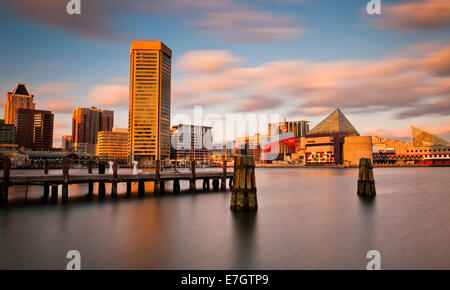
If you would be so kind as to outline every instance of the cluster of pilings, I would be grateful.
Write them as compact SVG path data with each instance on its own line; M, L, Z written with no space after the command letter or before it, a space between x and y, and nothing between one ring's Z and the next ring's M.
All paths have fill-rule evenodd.
M255 173L255 164L253 156L241 155L235 155L234 180L235 180L232 188L232 192L230 204L230 208L234 210L256 210L258 207L256 190Z
M369 197L373 197L376 195L375 182L373 172L373 167L371 163L371 159L369 158L362 158L360 159L358 180L357 193L360 196Z

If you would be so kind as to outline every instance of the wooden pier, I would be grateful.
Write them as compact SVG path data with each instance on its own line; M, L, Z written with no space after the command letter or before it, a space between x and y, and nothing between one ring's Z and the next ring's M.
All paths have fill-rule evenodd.
M190 191L196 191L195 180L203 180L203 189L209 192L210 188L209 184L212 179L213 190L219 190L219 180L221 181L220 190L225 190L227 179L229 180L229 187L232 187L233 177L233 170L227 170L226 166L214 171L208 171L196 170L196 163L191 161L190 171L177 172L163 171L160 165L160 161L156 161L154 172L134 174L119 174L117 163L113 164L113 174L105 174L105 163L100 162L98 168L98 174L92 173L92 164L89 164L87 174L69 174L69 160L63 160L63 175L48 174L47 162L44 166L43 174L17 175L11 175L10 164L10 160L5 158L4 163L3 177L0 177L0 202L5 204L8 200L8 195L9 187L17 185L34 185L43 186L43 199L47 199L50 193L53 201L58 198L58 186L62 185L61 197L63 201L68 200L70 194L68 185L73 184L88 184L87 196L93 196L94 183L98 183L98 196L100 200L106 196L105 183L111 183L111 198L117 197L117 183L126 183L126 195L131 197L131 182L138 182L138 196L145 196L145 182L154 182L154 194L163 193L165 189L164 185L166 181L173 181L173 193L180 193L180 181L185 180L189 182L190 186Z

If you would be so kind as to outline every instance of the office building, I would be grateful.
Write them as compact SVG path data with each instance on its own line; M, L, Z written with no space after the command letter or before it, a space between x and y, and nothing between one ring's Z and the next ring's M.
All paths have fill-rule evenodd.
M72 132L72 137L73 147L76 152L83 152L93 154L95 154L97 141L97 135L99 131L111 131L113 126L114 118L114 111L103 110L93 107L91 108L77 108L73 109Z
M4 105L4 112L5 124L9 124L14 125L15 121L15 116L19 108L30 109L35 109L35 105L33 102L34 96L30 94L28 89L26 85L22 83L17 83L13 91L6 93L6 101Z
M98 132L97 150L96 155L103 159L110 161L116 161L119 163L127 163L128 159L128 130L126 129L113 128L113 131L102 131Z
M179 124L171 127L171 149L170 153L171 159L180 160L184 159L188 160L205 161L210 159L213 153L212 131L212 127L206 126L187 125L183 124Z
M170 114L171 92L171 61L172 53L171 49L159 41L134 41L131 46L130 51L130 90L129 111L128 128L130 136L129 141L129 151L130 157L129 161L138 161L142 164L149 160L162 160L170 157Z
M71 135L65 135L61 137L61 148L65 151L71 151L73 150L73 146L72 137Z
M10 124L6 124L5 122L6 121L1 119L0 122L0 144L15 144L16 142L16 129L14 125Z
M23 147L27 149L38 150L51 150L53 143L53 136L54 116L51 111L18 108L15 119L16 135L16 140L19 147Z

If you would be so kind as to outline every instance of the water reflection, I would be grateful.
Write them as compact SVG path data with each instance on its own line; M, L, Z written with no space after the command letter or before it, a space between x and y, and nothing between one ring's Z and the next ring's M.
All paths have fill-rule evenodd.
M256 237L257 215L257 211L232 211L233 227L233 246L234 250L233 255L233 269L251 269L254 267L256 247Z

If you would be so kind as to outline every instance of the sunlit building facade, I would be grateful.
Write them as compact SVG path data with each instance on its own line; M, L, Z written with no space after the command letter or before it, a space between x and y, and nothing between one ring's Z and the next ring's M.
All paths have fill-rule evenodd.
M51 111L18 108L15 120L17 143L19 147L23 147L27 149L38 150L51 150L53 143L53 136L54 116Z
M111 131L114 123L114 112L109 110L103 110L93 107L91 108L77 108L73 109L72 132L72 139L74 151L95 154L97 141L97 135L99 131Z
M149 160L162 160L170 157L170 115L171 93L171 61L172 53L171 49L159 41L134 41L131 46L130 51L130 87L128 128L129 132L129 161L138 161L142 164Z
M97 149L96 155L103 159L107 159L109 161L116 161L120 163L127 163L128 159L128 129L123 129L113 128L113 131L102 131L98 132L98 136Z
M71 151L73 150L73 146L72 137L71 135L65 135L61 137L61 148L65 151Z
M33 102L34 96L30 94L27 88L26 84L21 83L17 83L13 91L6 93L6 101L4 105L4 114L5 124L9 124L14 125L15 121L15 116L19 108L30 109L35 109L35 105Z

